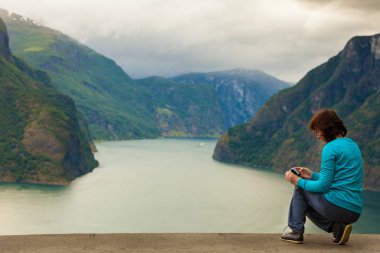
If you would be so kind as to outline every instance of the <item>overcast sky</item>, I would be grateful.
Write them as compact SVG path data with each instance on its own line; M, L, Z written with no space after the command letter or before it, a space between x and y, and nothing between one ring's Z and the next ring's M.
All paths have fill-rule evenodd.
M200 72L238 68L256 68L287 81L296 82L305 75L307 71L322 63L339 52L350 38L356 35L371 35L380 32L380 0L375 0L0 0L0 7L36 20L47 26L62 31L99 52L115 60L131 77L138 78L154 75L169 76L195 71Z

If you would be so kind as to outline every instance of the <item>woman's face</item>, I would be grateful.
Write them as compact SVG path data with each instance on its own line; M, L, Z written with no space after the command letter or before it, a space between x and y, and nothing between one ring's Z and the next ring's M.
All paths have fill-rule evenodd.
M316 138L324 143L326 142L323 136L323 132L321 130L317 129L315 132L316 136Z

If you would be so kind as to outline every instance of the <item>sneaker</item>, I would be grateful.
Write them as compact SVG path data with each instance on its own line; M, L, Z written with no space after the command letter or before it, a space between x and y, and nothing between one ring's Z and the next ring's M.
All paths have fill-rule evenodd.
M350 224L339 223L335 223L333 227L333 235L335 239L332 241L334 244L343 245L347 243L349 239L350 234L352 230L352 225Z
M294 243L301 244L303 243L303 233L299 233L294 231L291 229L289 231L284 233L280 238L281 240Z

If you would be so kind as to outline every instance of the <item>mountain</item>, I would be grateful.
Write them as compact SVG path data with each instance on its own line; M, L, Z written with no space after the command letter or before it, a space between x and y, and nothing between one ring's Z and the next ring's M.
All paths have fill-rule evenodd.
M158 121L160 130L164 136L218 136L230 127L245 122L253 116L257 110L268 98L279 90L290 85L258 70L235 69L233 70L204 73L191 73L175 77L168 79L160 77L153 77L137 80L145 88L152 94L146 101L148 101L148 107L154 112L155 116Z
M360 146L364 159L364 183L365 189L380 191L380 71L380 34L372 36L361 36L355 37L348 41L343 50L323 64L310 71L294 86L284 90L275 95L261 108L253 119L247 123L230 129L220 138L214 152L213 158L220 161L243 164L255 167L266 167L279 171L283 171L295 165L300 165L317 169L319 165L321 146L307 128L307 124L313 114L321 108L330 108L335 110L345 123L349 132L348 136L355 140Z
M212 87L207 84L185 84L176 82L172 80L160 77L149 77L138 81L142 86L148 90L150 95L146 101L154 114L161 132L163 136L188 136L207 137L218 136L222 133L229 127L227 123L227 118L222 109L221 103L219 98Z
M25 17L0 9L0 15L4 20L8 28L11 41L11 48L15 55L33 67L47 72L51 78L54 86L62 93L73 98L79 110L84 115L94 139L129 139L158 137L160 133L154 118L143 103L148 95L146 91L126 74L115 62L99 54L62 33L40 25L36 22Z
M0 9L0 14L8 25L11 39L11 47L14 53L33 67L47 72L52 79L53 85L64 94L69 96L73 99L88 125L94 139L105 139L109 140L120 139L152 138L160 136L214 136L219 135L232 126L246 121L252 117L257 110L269 97L280 89L289 85L258 70L253 71L240 69L208 73L193 73L168 79L157 77L146 78L142 80L133 80L118 66L111 60L99 54L62 33L40 25L34 21L16 14Z
M0 18L0 155L0 182L20 182L54 184L67 184L73 179L90 171L98 165L91 151L92 144L88 130L84 124L80 122L77 110L72 99L59 93L52 85L48 75L41 71L33 70L21 60L13 56L9 47L9 39L5 23Z
M203 73L191 73L173 77L172 80L183 83L190 84L208 84L212 86L220 100L222 108L222 112L224 112L227 119L227 126L231 127L245 122L252 118L260 107L274 94L280 90L289 87L289 84L263 72L259 70L239 69L235 69L231 70Z

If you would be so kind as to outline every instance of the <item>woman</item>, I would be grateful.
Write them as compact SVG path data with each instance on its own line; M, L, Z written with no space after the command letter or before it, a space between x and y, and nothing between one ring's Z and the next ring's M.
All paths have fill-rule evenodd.
M312 118L309 124L309 128L316 134L316 138L324 143L321 160L320 173L314 172L305 167L295 167L300 173L300 177L289 171L285 172L285 179L296 186L294 191L289 210L288 223L290 230L282 235L280 239L295 243L303 243L304 225L307 217L320 228L334 235L333 243L338 244L345 244L348 240L352 227L351 223L357 221L362 210L362 157L358 146L351 138L346 138L347 130L341 119L337 115L334 111L325 109L316 113Z

